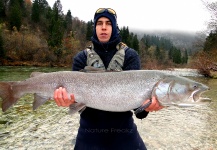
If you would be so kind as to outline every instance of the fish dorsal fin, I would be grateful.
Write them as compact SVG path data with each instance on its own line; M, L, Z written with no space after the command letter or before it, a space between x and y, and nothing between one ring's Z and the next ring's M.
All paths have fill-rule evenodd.
M123 72L120 70L121 71L117 70L106 70L102 68L96 68L91 66L87 66L83 69L79 71L81 72L90 73L99 73L112 72Z
M90 66L85 66L85 68L79 71L82 72L90 73L101 72L105 72L107 71L102 68L97 68Z
M38 76L42 74L46 74L43 72L32 72L30 75L30 77L34 77Z

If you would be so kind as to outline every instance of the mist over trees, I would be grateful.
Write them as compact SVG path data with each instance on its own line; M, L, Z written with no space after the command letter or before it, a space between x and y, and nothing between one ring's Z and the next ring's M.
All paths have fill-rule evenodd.
M90 42L93 31L93 22L91 19L87 23L81 20L72 14L69 9L65 15L63 12L63 7L60 0L56 0L53 6L50 6L46 0L34 0L33 2L29 0L0 0L0 63L3 65L23 65L46 66L71 66L72 60L76 53L86 48ZM156 35L145 33L139 34L136 32L132 31L126 26L120 28L120 34L124 43L137 51L141 59L143 69L160 69L176 67L189 67L189 58L193 58L197 59L195 55L199 57L204 56L204 53L208 54L212 53L213 54L216 49L217 44L216 27L216 20L212 20L209 26L212 26L212 30L206 38L205 43L197 42L201 44L200 52L196 52L189 46L185 44L191 40L187 39L192 37L183 35L183 39L176 40L177 35L173 34L173 38L170 34L160 35ZM216 3L205 3L211 12L216 15ZM216 60L213 58L208 58L212 61Z

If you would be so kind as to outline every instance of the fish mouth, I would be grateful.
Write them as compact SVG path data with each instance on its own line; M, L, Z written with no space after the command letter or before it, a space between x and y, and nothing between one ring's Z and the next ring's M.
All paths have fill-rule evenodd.
M195 91L191 93L193 94L189 97L192 98L192 102L194 103L201 104L206 104L211 102L211 99L207 97L202 97L202 94L210 89L207 89L203 90L195 90Z
M209 90L209 88L203 88L205 89L200 89L194 90L185 102L177 104L177 106L182 107L190 107L198 105L209 105L211 103L211 99L207 97L202 97L202 93L203 93Z

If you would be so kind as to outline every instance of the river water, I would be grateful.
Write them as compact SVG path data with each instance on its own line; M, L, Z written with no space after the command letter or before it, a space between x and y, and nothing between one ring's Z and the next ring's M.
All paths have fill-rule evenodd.
M191 77L190 78L203 83L209 86L211 90L205 93L206 96L212 99L212 103L208 106L200 106L188 108L183 108L169 107L156 112L149 113L148 117L142 120L134 118L140 133L146 145L149 150L213 150L217 149L217 79L209 79L202 77ZM57 107L53 101L49 101L42 105L35 111L32 110L32 106L33 98L32 94L27 94L20 99L16 105L4 112L0 111L0 149L7 149L11 150L18 149L23 150L30 149L28 150L43 149L57 149L64 150L73 149L79 123L79 114L72 115L68 115L68 108ZM14 81L23 80L29 77L30 73L33 71L41 71L46 72L66 70L70 70L70 68L55 68L33 67L0 67L0 81Z

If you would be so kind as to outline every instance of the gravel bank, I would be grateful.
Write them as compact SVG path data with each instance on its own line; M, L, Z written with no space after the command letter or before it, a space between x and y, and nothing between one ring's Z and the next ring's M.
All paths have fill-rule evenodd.
M135 118L135 122L142 137L146 145L149 150L167 150L165 149L174 150L214 150L217 146L217 134L216 130L217 125L217 121L209 116L213 111L206 107L199 108L183 109L171 107L157 112L150 113L146 119L140 120ZM67 109L62 109L61 111L57 111L51 115L46 116L42 118L33 116L24 118L16 123L10 125L4 130L10 133L3 135L0 141L1 149L8 150L15 150L13 149L22 150L33 150L44 149L48 150L53 149L64 150L73 149L79 123L79 113L72 116L67 114ZM205 121L209 118L209 122ZM208 111L205 115L204 113Z

